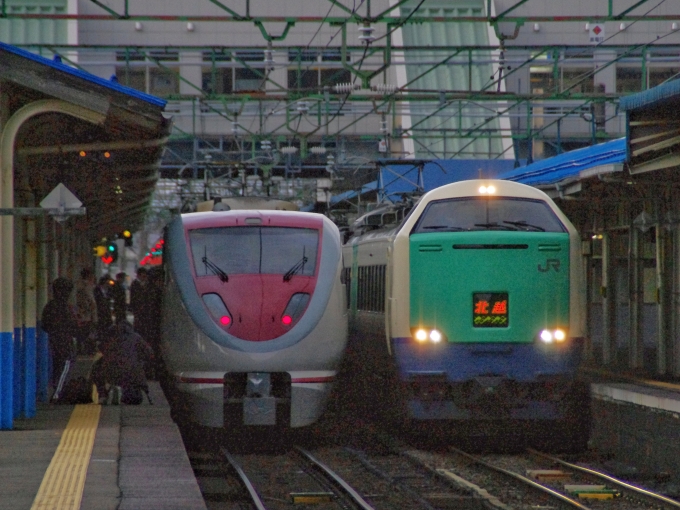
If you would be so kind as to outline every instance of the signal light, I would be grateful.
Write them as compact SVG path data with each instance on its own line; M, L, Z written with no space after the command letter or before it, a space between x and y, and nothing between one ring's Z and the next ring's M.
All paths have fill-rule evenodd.
M281 320L284 325L290 325L292 322L292 317L289 315L284 315Z
M94 256L98 257L102 257L107 254L107 248L102 245L98 245L94 247L93 246L93 250Z
M106 252L101 258L102 262L106 264L110 264L114 262L118 259L118 248L115 242L109 242L106 247Z
M221 324L225 325L229 325L231 321L231 319L229 316L225 315L224 317L223 315L220 319Z
M107 151L106 150L103 154L104 158L108 158L107 159L111 157L111 153Z
M125 246L127 247L131 247L133 246L132 233L128 230L124 230L121 235L122 238L123 236Z
M85 157L87 155L86 151L82 150L79 153L79 154L81 157Z

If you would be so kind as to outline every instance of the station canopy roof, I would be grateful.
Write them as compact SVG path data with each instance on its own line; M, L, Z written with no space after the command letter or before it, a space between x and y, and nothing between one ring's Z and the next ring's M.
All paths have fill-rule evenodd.
M622 138L571 151L499 174L498 178L517 182L545 189L552 189L563 188L586 178L601 174L619 172L623 170L623 164L626 160L626 139Z
M619 104L619 109L626 112L627 148L629 159L629 167L631 175L653 172L645 178L656 180L660 182L677 181L677 168L680 164L680 120L677 115L680 105L680 80L676 79L665 83L646 91L622 98Z
M140 227L150 206L158 175L158 166L172 123L163 113L166 101L121 85L114 80L107 80L65 64L58 59L49 59L4 43L0 43L0 120L6 121L22 108L43 100L60 100L60 104L70 105L93 112L97 122L90 122L59 109L34 115L22 124L16 137L14 167L15 207L35 207L58 183L63 183L87 208L87 216L70 220L92 240L118 233L125 229L135 231Z

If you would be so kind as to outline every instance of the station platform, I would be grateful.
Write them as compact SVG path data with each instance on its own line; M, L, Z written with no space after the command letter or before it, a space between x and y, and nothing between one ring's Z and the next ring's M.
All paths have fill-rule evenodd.
M152 406L146 400L140 405L78 405L38 404L36 418L15 420L14 429L0 432L0 510L40 509L51 510L65 509L100 510L114 509L125 510L205 510L206 506L194 475L178 429L171 418L169 405L158 382L149 382Z
M680 444L677 439L680 428L680 384L630 379L624 382L600 382L591 384L593 426L590 440L591 448L620 463L635 467L640 470L652 473L664 473L673 478L674 482L680 484Z

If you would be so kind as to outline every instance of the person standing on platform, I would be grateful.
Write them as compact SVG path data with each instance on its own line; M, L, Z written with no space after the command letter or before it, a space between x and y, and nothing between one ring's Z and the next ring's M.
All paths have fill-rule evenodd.
M67 361L72 359L74 355L74 342L78 329L75 311L68 302L73 289L73 284L70 279L63 277L58 277L52 284L53 297L45 306L42 312L42 328L47 334L53 361L52 384L56 387Z
M146 366L149 379L157 380L162 372L161 351L160 347L161 333L161 325L163 285L163 274L160 266L147 270L147 286L145 294L145 305L143 309L143 323L144 332L139 332L151 347L154 354L151 364Z
M113 303L113 311L116 323L126 320L127 308L127 302L125 285L126 273L120 272L116 274L115 282L111 290L111 296Z
M93 271L89 268L83 268L80 273L80 279L77 284L76 289L76 311L78 323L77 348L79 354L93 354L95 347L95 340L97 317L97 307L94 295L95 281Z
M148 319L146 311L147 306L148 278L146 268L141 267L136 270L137 277L130 286L130 309L134 317L134 330L146 339L146 322Z
M100 341L104 339L104 334L113 323L111 313L111 302L109 293L111 277L108 273L99 278L98 284L95 288L93 293L97 308L97 326L98 340Z

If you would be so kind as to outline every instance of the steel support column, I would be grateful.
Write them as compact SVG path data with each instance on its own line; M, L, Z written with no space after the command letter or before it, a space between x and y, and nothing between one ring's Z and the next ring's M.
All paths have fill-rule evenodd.
M672 247L673 258L672 269L672 284L673 298L670 312L673 322L673 327L671 336L672 354L671 363L669 367L670 376L680 376L680 223L673 226Z
M36 220L32 217L27 217L24 221L24 257L23 296L24 321L23 328L23 371L24 375L23 380L24 385L23 392L22 413L27 418L32 418L36 415L37 377L37 320L40 309L37 308L37 257L36 234ZM30 206L34 205L31 198Z
M602 239L602 284L601 288L602 300L602 361L605 366L609 365L616 361L616 340L617 336L616 317L616 275L613 251L612 234L605 232Z
M668 371L671 365L669 358L672 354L672 344L670 343L671 319L668 312L671 307L669 305L669 279L668 270L669 266L667 257L668 249L668 232L663 225L657 225L655 234L656 236L656 281L657 293L656 297L657 305L657 320L658 324L657 347L657 359L656 366L657 374L661 375L665 375Z
M628 367L635 370L643 367L643 354L644 350L642 325L644 301L643 273L642 258L641 254L642 250L642 234L638 228L631 226L629 240L629 310L630 330L628 350Z
M14 294L14 353L13 376L13 416L21 416L23 407L25 374L23 369L24 363L24 327L26 320L23 297L24 293L23 283L26 269L24 243L25 234L24 229L25 225L22 219L18 219L15 224L14 235L14 262L13 266Z
M52 248L48 235L52 229L48 229L48 223L50 226L55 222L43 216L37 218L36 293L37 321L36 350L36 397L39 402L46 402L48 398L49 372L49 353L46 334L41 328L40 318L42 311L48 300L49 293L51 252Z

